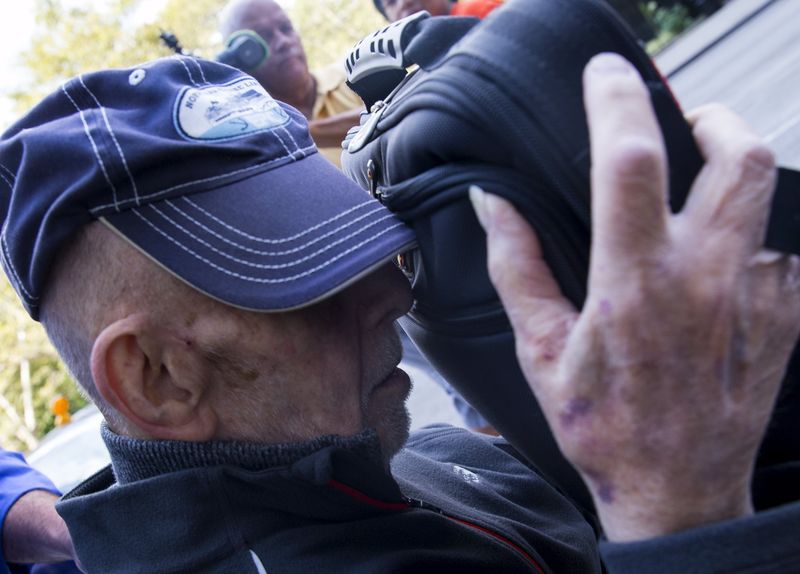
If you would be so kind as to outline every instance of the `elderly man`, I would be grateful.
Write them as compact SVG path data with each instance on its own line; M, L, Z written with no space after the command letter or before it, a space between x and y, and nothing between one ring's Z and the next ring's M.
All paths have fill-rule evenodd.
M596 534L577 509L502 440L442 426L408 436L408 378L397 368L401 348L392 322L412 303L406 279L388 260L415 243L410 230L318 156L299 113L271 99L255 80L219 64L177 57L130 69L99 72L70 80L8 131L0 145L0 176L8 188L3 196L2 261L10 279L32 317L40 320L77 379L108 419L103 431L114 468L88 480L59 504L87 572L487 572L600 572ZM708 160L685 213L672 217L665 208L665 156L646 91L631 67L617 56L596 57L586 72L586 98L592 135L595 235L589 300L580 315L565 302L543 262L535 236L510 205L479 190L472 191L478 216L488 232L490 269L515 327L521 362L565 453L587 481L608 539L601 550L612 572L696 571L711 561L726 571L757 562L761 572L777 572L800 561L796 530L800 503L753 516L748 485L755 453L800 323L798 261L759 250L774 174L771 156L737 118L716 108L695 115L695 132ZM708 249L695 249L701 235Z
M225 38L240 30L252 30L259 34L270 48L269 56L265 62L250 72L273 97L298 108L308 120L311 135L325 157L338 166L341 153L341 143L350 127L358 124L363 102L347 85L343 66L338 62L319 70L312 74L309 70L303 45L291 21L281 7L273 0L231 0L222 13L220 31Z

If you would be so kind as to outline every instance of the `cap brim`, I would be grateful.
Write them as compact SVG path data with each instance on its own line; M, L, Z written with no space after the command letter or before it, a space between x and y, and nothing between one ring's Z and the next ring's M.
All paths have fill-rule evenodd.
M304 307L329 297L414 245L414 234L405 224L350 180L319 154L315 153L307 157L212 190L158 201L124 211L105 215L101 220L157 263L194 288L227 304L254 311L284 311Z

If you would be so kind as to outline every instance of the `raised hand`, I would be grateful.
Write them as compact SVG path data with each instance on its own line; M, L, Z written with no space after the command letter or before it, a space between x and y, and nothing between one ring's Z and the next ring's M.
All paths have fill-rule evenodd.
M612 540L642 539L752 512L749 489L754 459L800 327L800 261L761 248L775 176L773 155L736 115L719 106L705 107L689 117L706 162L681 213L671 214L668 207L666 154L647 91L633 67L617 55L605 54L592 59L584 74L585 101L591 137L593 230L588 296L580 313L562 295L546 264L534 232L506 201L476 189L471 192L476 211L487 232L490 274L514 327L519 362L544 411L562 451L582 475L593 496L607 536Z

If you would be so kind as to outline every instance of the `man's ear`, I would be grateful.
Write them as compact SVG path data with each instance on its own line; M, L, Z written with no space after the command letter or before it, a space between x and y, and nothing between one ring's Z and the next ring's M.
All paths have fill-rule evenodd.
M202 368L202 363L193 347L160 326L157 321L143 314L134 314L118 320L106 327L97 338L92 349L91 365L94 382L100 395L133 426L143 433L142 438L155 438L190 441L210 440L216 434L217 416L209 399L211 379Z

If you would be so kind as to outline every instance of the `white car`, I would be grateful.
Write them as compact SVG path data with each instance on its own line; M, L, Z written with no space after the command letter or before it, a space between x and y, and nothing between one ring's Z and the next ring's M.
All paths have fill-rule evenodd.
M67 492L110 462L110 457L100 434L100 425L103 418L95 406L89 405L79 410L72 418L71 422L48 433L39 446L26 457L29 464L52 480L60 492Z

